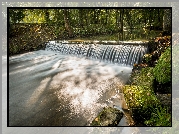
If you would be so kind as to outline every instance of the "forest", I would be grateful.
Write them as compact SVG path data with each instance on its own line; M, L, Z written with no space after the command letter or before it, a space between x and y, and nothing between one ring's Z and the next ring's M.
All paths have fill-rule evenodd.
M115 9L111 8L102 9L104 8L94 9L86 9L82 8L78 9L50 9L9 9L9 22L10 26L16 24L39 24L43 25L54 26L55 35L57 39L67 37L71 38L76 37L86 37L100 35L114 35L114 39L119 40L143 39L151 39L157 35L162 31L170 31L171 25L171 21L167 19L171 17L170 10L157 8L146 9L148 8L140 9L121 9L119 8ZM12 34L14 33L9 33Z
M136 44L128 49L124 47L120 50L109 44L111 46L104 47L103 53L101 59L105 60L105 55L114 62L116 57L117 62L124 60L118 58L125 58L125 51L128 55L128 62L135 61L130 59L137 59L137 56L143 56L140 62L132 64L132 72L128 81L123 88L124 96L130 112L135 122L130 126L171 126L171 68L171 34L172 20L171 8L54 8L8 8L8 26L9 24L8 33L8 52L9 56L45 49L46 45L51 41L62 41L66 40L68 41L72 40L77 43L82 43L86 40L95 41L93 40L102 41L127 41L131 42L136 41L140 41L144 43L147 51L140 52L143 50L140 43L138 44L139 48L135 48ZM64 47L62 42L62 49L71 51L73 47L77 50L83 50L83 46L77 45ZM94 126L100 126L100 115L94 119L91 125ZM90 55L97 46L95 46L93 50L90 46L87 55ZM88 44L82 44L85 45L88 47ZM122 44L115 44L116 46Z

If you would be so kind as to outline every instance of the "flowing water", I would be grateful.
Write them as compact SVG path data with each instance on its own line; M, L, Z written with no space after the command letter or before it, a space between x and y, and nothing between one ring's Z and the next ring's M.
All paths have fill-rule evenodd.
M89 45L81 44L69 44L69 42L60 42L58 43L54 41L51 41L47 43L46 48L47 51L50 50L64 54L70 54L78 56L82 56L89 57L93 59L98 59L104 61L109 61L112 63L116 63L122 65L129 66L133 66L133 64L137 64L141 62L143 56L147 51L147 47L144 46L139 43L136 46L136 43L129 43L125 43L125 45L112 45L94 44L87 44Z
M105 106L116 106L117 108L122 110L127 108L123 96L121 89L128 79L132 70L132 64L140 62L141 58L147 49L143 46L137 45L99 45L89 44L91 45L73 44L49 42L46 47L46 50L41 50L9 57L9 125L12 126L88 126L90 123ZM123 118L119 125L120 126L128 126L126 118Z

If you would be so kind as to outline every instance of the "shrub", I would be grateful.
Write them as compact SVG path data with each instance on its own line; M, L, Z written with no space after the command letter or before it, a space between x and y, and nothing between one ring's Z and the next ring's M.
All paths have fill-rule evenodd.
M156 79L158 82L163 84L171 81L171 47L169 47L160 57L157 64L154 69L154 75Z

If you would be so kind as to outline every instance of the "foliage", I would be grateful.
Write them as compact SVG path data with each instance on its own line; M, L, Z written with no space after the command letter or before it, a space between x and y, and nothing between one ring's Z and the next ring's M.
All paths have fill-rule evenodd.
M9 12L9 21L12 23L19 23L22 19L23 21L24 16L25 18L24 10L22 9L10 9Z
M145 54L143 57L143 61L148 64L150 64L150 63L152 60L152 55L150 54Z
M179 120L176 118L172 117L172 127L155 127L149 128L151 127L147 128L146 132L147 131L155 134L178 134L179 132L178 128L179 124Z
M145 121L144 123L148 126L171 126L171 114L166 111L168 111L167 108L164 107L164 108L161 106L156 107L158 108L151 108L152 114L151 113L151 117L150 119Z
M156 79L159 83L166 83L171 81L171 46L167 48L167 49L160 57L157 64L154 69L154 75Z
M145 67L147 68L142 68L142 69L139 74L136 74L134 78L132 79L134 79L133 82L134 85L142 86L146 86L151 88L152 90L154 80L153 71L153 67Z
M46 44L43 44L49 40L53 39L56 37L55 34L55 26L49 26L42 24L24 24L22 25L14 25L14 27L12 29L11 38L10 36L9 45L9 55L16 54L28 51L38 50L39 49L43 49L44 45ZM16 37L17 32L19 35Z
M128 107L130 110L133 116L136 121L141 121L143 123L144 120L146 120L150 119L151 110L152 106L154 108L158 106L156 105L160 104L159 100L156 97L153 91L153 90L146 86L139 86L129 85L125 85L123 89L124 96L127 103Z
M56 25L57 29L60 27L65 27L66 23L65 19L66 17L69 23L67 27L71 27L73 29L75 37L86 37L98 35L108 35L120 33L117 35L118 39L122 39L126 40L140 38L144 38L148 39L153 38L156 34L156 30L159 30L160 27L162 27L163 21L164 9L101 9L103 8L95 9L68 9L66 16L64 13L64 9L50 9L10 9L9 11L10 23L45 23L53 25ZM56 30L57 37L60 31Z

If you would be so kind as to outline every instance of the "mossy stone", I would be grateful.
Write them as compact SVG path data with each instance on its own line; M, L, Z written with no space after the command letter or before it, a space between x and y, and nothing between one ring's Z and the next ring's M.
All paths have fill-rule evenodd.
M93 121L92 120L91 126L117 126L122 118L123 116L123 112L115 108L110 107L107 107L103 108L103 109Z

